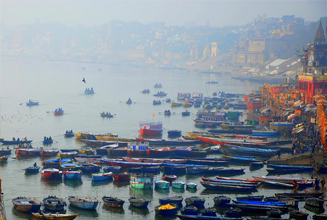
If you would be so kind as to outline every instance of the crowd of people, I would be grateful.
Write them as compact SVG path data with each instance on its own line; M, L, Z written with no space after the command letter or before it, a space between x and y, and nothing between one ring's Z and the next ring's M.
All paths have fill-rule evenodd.
M44 142L49 142L53 141L50 135L49 137L44 136Z

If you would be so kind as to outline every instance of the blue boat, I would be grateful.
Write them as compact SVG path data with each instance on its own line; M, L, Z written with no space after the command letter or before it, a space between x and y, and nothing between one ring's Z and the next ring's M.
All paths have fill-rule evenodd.
M239 186L241 185L227 184L223 184L215 182L204 181L200 181L200 182L206 189L211 190L220 191L245 192L251 192L256 190L256 186L250 185L245 185Z
M191 206L189 205L193 205L198 208L202 208L204 207L205 199L203 198L201 198L197 196L193 196L193 197L186 198L185 201L186 205Z
M153 174L131 174L130 179L130 183L131 187L138 189L152 189L153 185Z
M26 106L34 106L39 105L39 101L33 100L30 99L27 103L26 101Z
M132 168L128 168L128 172L131 173L142 173L142 167L130 167Z
M243 218L235 218L227 217L217 216L219 217L215 216L211 216L195 215L184 215L176 214L177 217L183 220L243 220Z
M178 205L177 205L173 203L169 204L163 205L159 205L155 207L155 211L156 215L163 216L173 216L177 213L178 209Z
M187 169L186 165L170 166L172 165L164 165L163 168L163 172L164 174L173 175L181 175L186 174L186 167Z
M181 189L185 189L185 183L179 180L176 180L172 182L172 188Z
M75 135L75 134L72 130L68 131L68 129L64 134L65 137L68 138L76 136Z
M48 140L43 140L43 144L46 145L54 143L53 142L53 140L51 139L46 139Z
M297 172L310 172L314 171L314 167L312 166L301 166L285 165L269 164L268 165L268 166L274 168L274 170L279 171L277 170L284 171L288 171L286 170Z
M192 166L194 167L187 167L187 174L198 175L205 174L205 172L210 168L207 166L200 167L196 167Z
M100 172L101 168L101 166L94 164L80 164L80 167L79 167L81 171L82 169L83 173L96 173ZM110 171L104 169L103 168L104 172L112 172Z
M182 196L173 196L171 197L161 198L159 199L159 203L162 205L170 203L170 204L173 203L179 205L177 206L182 206L183 198Z
M179 211L184 215L198 215L198 208L192 205L190 206L186 206Z
M81 172L83 171L77 171L69 170L67 171L63 171L64 177L64 179L69 180L81 180L81 177L83 173Z
M122 172L122 167L118 166L110 166L103 168L104 172L109 172L118 173Z
M96 173L91 175L92 179L92 181L105 181L105 180L109 181L113 180L112 172L108 172L110 173Z
M238 163L242 163L242 164L244 163L249 164L253 162L259 162L263 161L261 160L256 157L246 157L230 156L224 155L224 158L229 160L231 162Z
M214 204L217 206L221 206L223 207L227 205L225 204L229 204L231 200L232 199L226 196L216 196L218 197L214 197Z
M269 130L252 130L252 135L255 136L275 136L281 133L279 131Z
M62 170L79 170L80 168L80 166L72 163L61 163L60 167L61 167Z
M70 205L81 209L90 210L95 210L99 202L97 199L93 199L89 198L74 196L70 196L69 195L68 200L70 203Z
M277 155L278 150L272 149L268 149L244 147L240 146L228 145L224 145L227 147L221 148L221 150L224 154L238 156L247 157L245 156L253 157L257 157L262 158L271 157Z
M132 206L138 208L147 209L148 204L150 201L143 199L132 197L128 199L130 200L129 201L131 205Z
M155 183L155 188L158 189L169 189L170 187L170 182L163 180L156 180Z
M41 167L35 166L37 167L32 166L34 167L28 167L24 169L25 171L25 173L38 173L40 168Z
M161 170L160 166L151 166L147 167L142 167L142 172L145 173L150 173L155 174L160 173L160 168Z
M20 141L14 140L16 141L12 140L8 141L9 140L0 140L0 142L4 145L16 145L23 144L27 143L25 144L29 144L33 141L31 140L26 140L28 141L22 140L18 140Z
M210 168L204 172L204 174L209 175L223 175L228 176L239 175L244 174L244 168L212 168L212 167Z

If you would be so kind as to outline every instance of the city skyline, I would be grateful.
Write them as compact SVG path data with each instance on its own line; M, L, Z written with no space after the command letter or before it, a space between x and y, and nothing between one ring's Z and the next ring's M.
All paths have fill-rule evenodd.
M225 0L205 1L187 1L183 0L171 1L161 1L157 0L149 1L140 1L136 0L120 1L110 0L104 1L31 1L1 1L1 22L6 25L13 25L33 23L38 22L42 23L57 22L70 26L75 25L100 25L113 20L121 20L127 22L137 21L142 23L163 22L168 26L173 25L181 26L186 24L203 25L208 24L213 27L234 26L244 25L259 15L266 15L268 18L273 17L279 18L285 15L295 15L295 17L302 17L307 21L316 21L321 17L326 16L327 6L327 1L321 0L310 1L308 0L299 1L295 0L279 1L266 0L258 1L229 1Z

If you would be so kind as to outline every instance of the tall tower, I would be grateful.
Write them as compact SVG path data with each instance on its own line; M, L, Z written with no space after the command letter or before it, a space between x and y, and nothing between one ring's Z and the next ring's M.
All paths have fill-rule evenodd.
M325 44L325 39L324 32L323 30L321 21L320 21L318 29L317 29L315 37L314 42L315 45L324 44ZM326 24L326 29L327 27L327 22Z

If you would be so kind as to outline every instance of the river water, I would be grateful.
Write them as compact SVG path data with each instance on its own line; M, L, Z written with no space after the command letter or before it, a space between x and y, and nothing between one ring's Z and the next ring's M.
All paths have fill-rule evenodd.
M111 132L117 134L121 137L135 137L139 135L138 128L140 121L163 121L164 130L162 138L167 138L167 130L176 129L182 130L184 136L187 131L200 130L194 126L193 120L198 109L192 107L187 110L191 112L191 117L182 117L181 112L185 110L181 107L171 109L168 103L153 106L153 100L159 100L152 95L160 90L169 94L166 96L176 101L178 92L195 92L202 93L206 96L211 96L213 92L223 91L229 93L240 93L247 94L261 86L260 84L233 80L227 75L206 74L181 70L167 70L151 67L143 68L83 63L53 62L46 62L36 59L1 57L0 97L1 131L0 136L6 140L19 137L26 137L33 140L32 147L42 147L43 136L50 136L55 140L51 147L62 149L75 148L81 148L85 146L73 138L64 138L63 134L67 129L75 132L88 131L98 134ZM210 207L214 206L213 198L219 194L205 190L200 183L200 176L192 176L188 175L180 176L179 179L186 182L191 181L198 184L198 188L196 192L168 190L163 192L154 190L146 191L132 189L127 185L121 185L111 182L104 184L92 185L91 176L83 175L81 182L71 182L67 181L51 182L42 180L40 174L32 175L25 175L23 169L35 163L41 164L41 158L15 158L14 150L6 164L0 164L0 176L3 181L2 185L7 216L9 220L16 219L33 219L32 215L16 211L13 207L11 200L18 196L34 197L40 200L51 194L67 199L69 195L76 195L96 198L102 201L102 196L114 196L125 200L124 209L120 210L105 208L101 202L96 211L84 211L68 206L67 213L80 213L78 219L165 219L155 216L154 208L160 203L157 199L168 196L181 195L185 198L192 196L200 196L206 198L205 206ZM128 199L132 196L146 198L151 200L147 210L139 210L129 206ZM250 170L248 166L244 166L245 174L241 178L266 175L266 167L258 170ZM292 190L281 190L260 188L252 195L260 195L271 196L278 192L292 192ZM24 104L30 99L34 99L40 102L39 106L28 107ZM101 118L99 113L105 111L115 114L114 118ZM53 111L60 106L66 113L62 116L54 116ZM84 90L91 87L95 90L95 95L85 95ZM163 115L164 110L172 110L172 114L169 118ZM164 86L159 90L152 87L158 82ZM142 89L150 89L150 94L141 94ZM311 177L311 174L293 174L296 176ZM206 84L207 81L219 81L219 84ZM129 97L134 103L130 105L125 104ZM154 179L160 179L163 174L157 174ZM234 199L236 194L227 194ZM313 216L311 211L304 210ZM83 77L87 83L82 82ZM300 203L301 209L304 204Z

